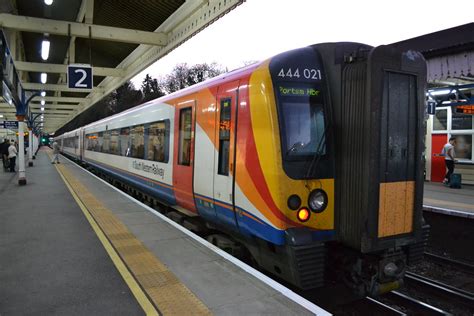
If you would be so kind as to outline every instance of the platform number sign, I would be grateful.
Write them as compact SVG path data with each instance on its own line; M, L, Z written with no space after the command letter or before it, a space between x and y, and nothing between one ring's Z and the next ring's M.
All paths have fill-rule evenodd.
M68 66L67 71L67 75L68 87L74 89L92 89L93 85L93 77L92 68L90 65L78 64L72 64Z
M432 100L428 100L427 103L427 113L430 115L434 115L436 111L436 103L437 105L436 101Z

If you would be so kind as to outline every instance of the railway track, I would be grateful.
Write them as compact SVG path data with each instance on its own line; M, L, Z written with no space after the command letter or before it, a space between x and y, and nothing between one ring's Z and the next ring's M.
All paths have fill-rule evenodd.
M469 263L449 258L430 253L426 252L424 254L425 258L432 262L445 266L449 266L450 268L454 268L465 273L469 274L474 275L474 265Z
M438 281L433 280L420 275L409 272L407 272L405 276L405 282L407 286L411 289L416 289L418 293L427 294L429 297L444 301L453 306L459 306L459 304L466 308L470 310L474 310L474 294L443 283Z

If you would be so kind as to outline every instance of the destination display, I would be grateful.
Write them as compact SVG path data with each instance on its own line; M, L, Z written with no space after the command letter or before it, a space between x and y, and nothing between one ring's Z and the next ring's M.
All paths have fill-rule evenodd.
M474 105L459 105L461 106L456 106L456 113L465 114L474 114Z
M319 96L321 92L320 90L310 87L299 87L283 86L279 86L278 88L279 94L280 96L301 97L301 96L306 97L310 97Z

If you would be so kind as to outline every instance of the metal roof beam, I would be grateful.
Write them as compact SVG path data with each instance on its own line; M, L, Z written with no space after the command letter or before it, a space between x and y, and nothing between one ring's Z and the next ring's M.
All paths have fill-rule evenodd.
M24 71L35 72L58 73L66 74L67 70L67 65L63 64L59 64L39 63L19 61L14 61L15 66L17 70ZM103 76L122 77L124 74L124 70L119 68L114 68L98 67L94 66L93 71L93 75L99 76Z
M22 84L24 89L27 90L35 90L56 91L77 92L84 92L89 93L92 91L89 89L84 89L70 88L65 84L47 84L35 83L27 82ZM94 92L103 92L104 90L105 89L99 87L95 87L91 90Z
M79 107L75 106L68 105L54 104L47 104L43 106L42 106L38 104L30 104L30 108L33 109L39 109L43 107L46 109L61 109L69 111L75 110Z
M37 96L33 98L32 101L39 101L44 100L47 102L60 102L75 103L79 103L87 101L87 99L86 98L70 97L63 97L47 96L43 97L39 96Z
M144 44L158 46L167 46L168 38L165 33L157 32L147 32L145 31L105 26L90 24L30 17L1 13L0 16L0 25L3 27L23 31L37 33L46 33L65 36L74 36L84 38L91 36L92 39L137 44Z

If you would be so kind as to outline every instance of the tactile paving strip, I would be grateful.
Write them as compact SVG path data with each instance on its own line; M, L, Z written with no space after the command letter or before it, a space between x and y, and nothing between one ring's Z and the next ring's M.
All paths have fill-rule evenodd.
M112 212L108 209L78 180L72 175L66 166L62 165L56 165L59 170L91 214L119 255L142 288L162 315L211 315L210 310L170 271L131 233L128 230L124 224L114 216Z

